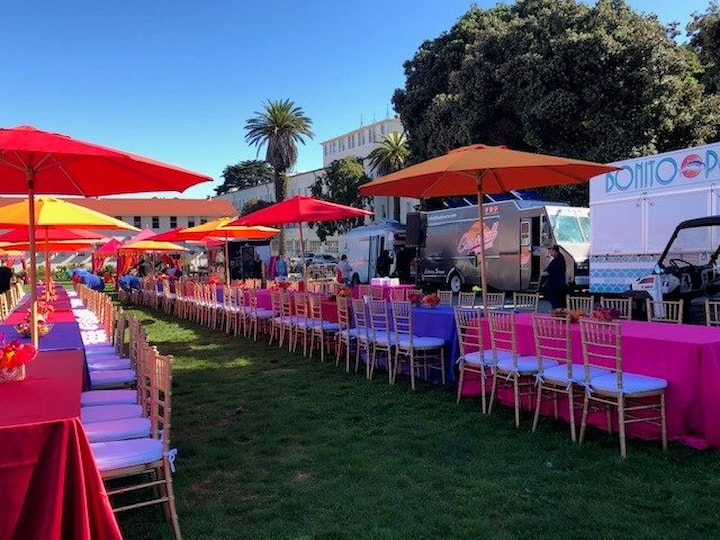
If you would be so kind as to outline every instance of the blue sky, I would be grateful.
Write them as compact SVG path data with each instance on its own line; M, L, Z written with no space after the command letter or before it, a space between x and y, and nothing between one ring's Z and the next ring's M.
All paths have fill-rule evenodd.
M266 99L293 99L313 120L316 138L300 149L298 171L322 166L321 141L358 127L362 118L365 123L385 117L393 91L404 84L402 65L426 39L432 39L451 26L472 4L466 0L282 0L248 1L127 0L120 2L28 0L3 3L0 25L0 44L5 72L0 88L0 124L5 127L27 124L151 157L217 177L226 165L256 157L256 150L245 145L243 125ZM642 11L657 13L663 22L678 21L684 26L694 11L704 11L710 0L632 0L628 3ZM206 183L186 191L182 196L203 197L213 193L214 184ZM496 2L479 1L480 7L492 7Z

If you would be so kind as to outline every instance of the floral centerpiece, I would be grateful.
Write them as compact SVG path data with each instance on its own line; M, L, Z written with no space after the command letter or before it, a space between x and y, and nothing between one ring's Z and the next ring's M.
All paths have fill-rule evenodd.
M597 307L593 310L592 317L597 320L609 322L620 318L620 311L614 308L602 307Z
M47 288L40 296L40 300L44 301L45 303L49 303L53 302L57 300L57 293L54 288Z
M563 308L557 308L551 311L552 316L560 318L565 317L569 317L572 323L577 323L581 317L585 316L587 314L582 310L570 310Z
M346 298L350 297L352 293L351 289L347 287L340 287L336 295L337 297Z
M31 319L29 313L23 322L16 325L15 326L16 331L20 334L26 337L31 337ZM39 313L37 323L38 332L38 336L44 336L48 334L52 328L52 325L47 323L44 315Z
M440 299L437 294L431 293L422 298L422 302L426 307L433 308L437 307L440 303Z
M408 294L408 300L411 304L416 306L420 305L423 299L422 295L416 292L415 292Z
M51 304L46 302L40 301L38 304L37 310L38 314L42 316L46 319L54 312L54 306Z
M25 379L25 365L34 359L37 353L36 348L29 344L21 344L18 340L14 340L7 342L4 335L0 335L0 382L5 382Z
M212 285L216 285L220 283L220 280L218 276L214 275L211 275L208 280L208 284Z

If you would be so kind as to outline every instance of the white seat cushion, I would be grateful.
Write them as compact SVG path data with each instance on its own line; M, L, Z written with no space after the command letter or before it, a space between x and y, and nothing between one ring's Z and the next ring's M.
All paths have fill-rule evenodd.
M517 356L517 365L514 365L512 355L502 359L498 359L497 369L503 372L516 372L522 374L531 374L539 372L539 361L537 357L533 356ZM549 368L558 365L558 361L549 360L545 360L543 364L545 368Z
M445 342L442 338L426 336L418 336L412 335L412 345L415 350L425 350L436 349L444 347ZM400 347L410 348L411 343L409 335L401 335L396 341Z
M371 341L373 341L378 344L382 345L395 344L395 337L394 333L383 331L375 331L373 340L373 334L371 330L369 336Z
M83 428L87 436L90 443L136 439L150 436L151 423L149 418L128 418L124 419L107 421L85 424Z
M137 403L137 391L130 389L120 389L116 390L92 390L81 393L81 406L85 407L90 406L96 406L120 404L132 404Z
M160 460L163 456L162 443L160 440L148 438L142 439L135 439L123 441L118 441L94 443L90 445L98 468L101 472L106 471L150 463Z
M115 353L115 346L111 343L101 343L93 343L85 344L85 349L86 355L99 354L108 354Z
M622 391L618 389L616 374L606 375L591 379L590 386L592 390L627 394L625 395L663 390L667 387L667 381L664 379L637 374L629 373L623 373L622 382L623 386Z
M94 371L90 372L91 389L99 389L130 385L134 383L136 379L136 375L134 371L129 369L122 369L118 370L114 370Z
M469 353L463 357L466 363L472 365L483 365L483 363L487 365L492 365L494 362L492 350L489 349L484 351L484 363L480 351ZM507 351L498 351L497 354L498 361L505 359L510 359L513 357L511 353Z
M357 337L359 330L356 328L349 328L351 329L342 330L340 333L343 337L348 336L352 338Z
M572 364L571 380L568 376L566 364L561 364L551 367L547 367L547 360L543 361L544 370L542 376L543 380L554 383L563 384L567 384L571 381L578 384L583 382L585 379L584 365L580 364ZM608 375L613 371L596 367L590 367L590 378L594 377Z
M131 362L129 358L124 358L116 356L112 357L107 357L97 358L93 357L88 359L87 363L90 371L117 370L127 370L131 369Z
M86 407L82 407L80 412L81 422L84 424L129 418L142 417L142 407L138 404L116 404L114 405L109 405Z

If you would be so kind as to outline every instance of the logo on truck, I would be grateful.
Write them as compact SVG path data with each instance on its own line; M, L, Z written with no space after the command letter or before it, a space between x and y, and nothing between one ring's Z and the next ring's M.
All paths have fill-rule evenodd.
M702 169L704 165L700 156L696 154L690 154L682 160L680 171L682 175L687 178L693 178L700 174Z
M482 223L478 220L473 223L468 232L461 237L457 248L458 252L463 253L468 253L478 254L481 248L481 244L484 239L484 245L486 250L491 249L498 235L499 221L495 221L490 227L487 223Z

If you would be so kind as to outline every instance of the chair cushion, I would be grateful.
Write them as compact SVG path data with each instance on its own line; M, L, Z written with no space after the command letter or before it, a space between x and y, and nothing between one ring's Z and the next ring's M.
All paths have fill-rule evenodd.
M93 357L87 360L88 367L90 371L117 370L127 370L131 369L131 362L129 358L124 358L116 356L112 357L108 356L108 357L97 358Z
M91 389L97 389L110 388L120 386L130 385L134 383L136 379L136 375L134 371L130 369L120 369L116 370L90 371L90 375Z
M90 443L142 438L150 436L151 423L149 418L128 418L124 419L98 422L83 425L83 428L87 436Z
M484 363L481 354L480 356L480 351L469 353L463 357L466 363L472 365L492 365L493 361L492 349L484 350ZM497 351L498 362L502 359L512 359L512 354L507 351Z
M336 332L340 330L340 324L336 322L331 322L322 320L322 327L323 331L332 332ZM317 327L318 323L316 320L316 325Z
M84 344L85 348L86 355L97 354L115 354L115 346L111 343L102 343L98 342L96 343Z
M87 407L82 407L80 412L81 422L84 424L128 418L142 417L142 407L138 404L116 404L114 405L107 405Z
M385 331L375 331L373 340L373 335L372 330L369 335L370 340L378 344L383 345L391 345L395 343L395 334Z
M539 359L535 356L517 356L517 365L514 365L512 355L509 357L498 359L497 369L504 372L516 372L522 374L531 374L539 372ZM558 361L549 360L545 360L543 364L545 368L549 368L558 365Z
M342 330L340 333L343 337L348 336L351 338L357 337L359 330L356 328L349 328L351 329Z
M563 363L549 368L545 359L543 363L544 370L542 376L543 380L554 383L563 384L567 384L571 381L578 384L584 382L585 378L584 366L581 364L572 364L572 370L571 379L568 379L567 366ZM590 378L594 377L608 375L613 371L596 367L590 367Z
M160 440L147 438L122 441L92 443L90 446L98 468L101 472L106 471L150 463L160 460L163 456L162 443Z
M618 389L617 378L615 374L601 376L591 379L590 386L592 390L626 394L626 395L663 390L667 387L667 381L664 379L637 374L629 373L623 373L622 382L623 386L622 390Z
M133 404L137 402L137 391L130 389L120 389L116 390L92 390L81 393L81 406L85 407L90 406L95 406L121 404Z
M444 347L445 342L442 338L426 336L418 336L412 335L412 345L415 350L425 350L436 349ZM396 341L400 347L410 348L411 343L409 335L401 335Z

